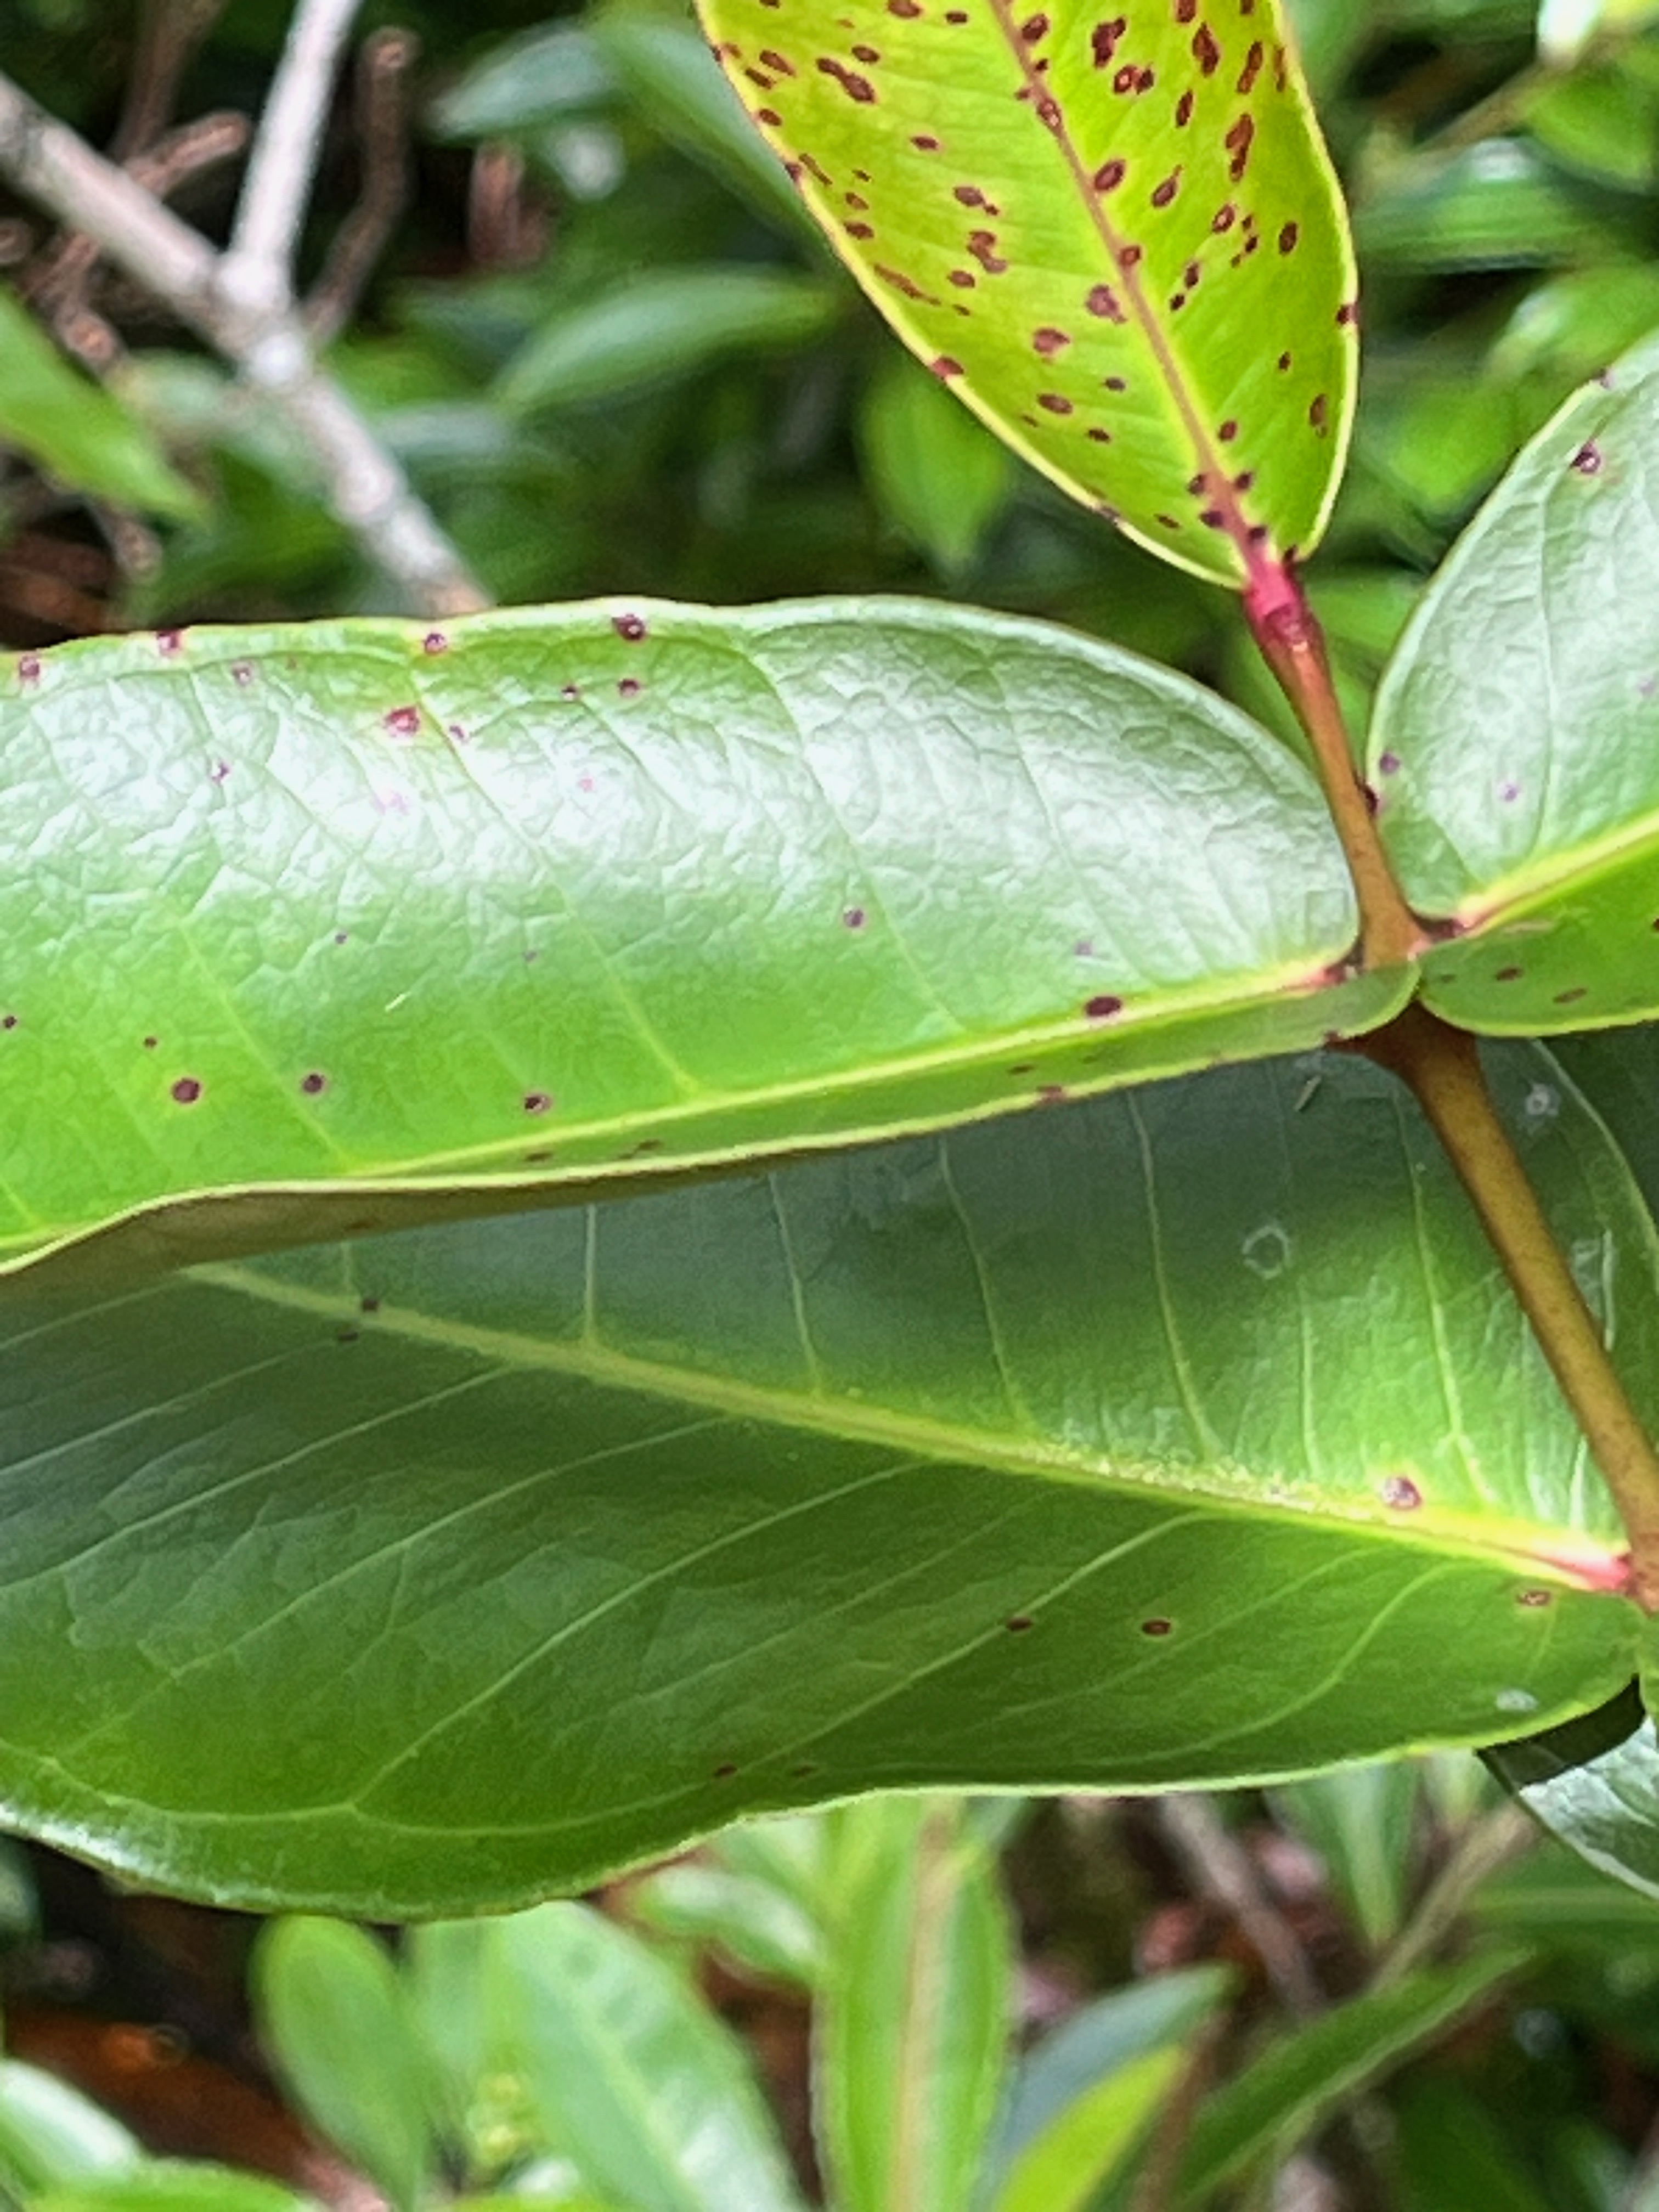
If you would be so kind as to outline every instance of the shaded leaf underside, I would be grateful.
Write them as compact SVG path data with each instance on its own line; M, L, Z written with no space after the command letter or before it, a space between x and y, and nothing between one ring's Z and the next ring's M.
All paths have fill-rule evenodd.
M1595 1705L1630 1674L1633 1638L1605 1501L1538 1354L1431 1141L1387 1078L1342 1059L1248 1068L692 1191L204 1270L77 1307L14 1283L3 1305L0 1796L9 1820L175 1888L392 1915L508 1903L659 1850L738 1813L888 1785L1138 1788L1284 1772L1436 1742L1474 1741ZM1541 1051L1513 1049L1498 1073L1519 1136L1645 1412L1659 1385L1653 1230L1588 1105Z
M1233 1057L1287 1051L1384 1019L1406 981L1346 975L1357 915L1337 844L1306 771L1243 717L1194 684L1109 648L1031 623L904 605L847 602L726 614L645 605L488 617L440 631L389 622L127 636L15 659L0 679L0 1085L9 1129L0 1173L0 1258L15 1263L171 1200L173 1211L118 1232L129 1261L173 1260L364 1231L500 1202L956 1121Z
M992 0L703 0L703 18L733 83L856 278L907 343L1017 450L1073 495L1180 566L1237 585L1267 559L1312 550L1340 477L1355 386L1354 272L1340 198L1273 0L1123 0L1121 6Z
M1410 903L1456 929L1425 962L1424 999L1447 1019L1487 1034L1553 1034L1659 1016L1659 645L1650 612L1659 602L1659 348L1650 342L1576 395L1522 455L1435 579L1401 643L1378 696L1368 749L1368 776L1381 796L1382 832Z

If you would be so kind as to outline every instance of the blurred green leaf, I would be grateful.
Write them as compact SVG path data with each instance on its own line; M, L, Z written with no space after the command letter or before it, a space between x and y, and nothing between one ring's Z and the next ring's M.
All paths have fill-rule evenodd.
M88 2099L48 2073L17 2061L0 2061L0 2186L27 2198L51 2188L70 2186L124 2172L137 2165L143 2154L136 2137Z
M1538 371L1561 386L1581 382L1620 356L1659 324L1659 265L1644 262L1575 270L1545 278L1530 289L1515 310L1489 356L1489 374L1500 385Z
M842 304L836 287L802 275L757 267L736 266L653 272L624 279L610 290L557 312L511 360L495 388L495 398L508 412L520 414L621 397L646 386L684 378L725 356L800 346L826 331Z
M1492 138L1449 156L1421 155L1401 162L1358 198L1353 212L1356 240L1363 260L1376 267L1439 271L1549 266L1636 251L1636 238L1629 228L1561 178L1542 154L1518 138Z
M769 1883L694 1857L664 1868L635 1887L629 1900L636 1917L663 1934L723 1951L734 1962L763 1977L811 1989L820 1979L824 1961L821 1931L794 1900Z
M1632 191L1645 191L1653 183L1659 167L1659 91L1613 59L1597 67L1584 68L1549 83L1525 105L1525 118L1529 133L1561 164L1587 176Z
M1012 2027L1012 1936L994 1859L970 1832L960 1798L902 1796L865 1800L839 1814L836 1869L837 1917L816 2021L818 2136L840 2212L963 2212L969 2202L1003 2080Z
M882 510L948 577L957 577L971 566L1012 491L1014 467L1006 448L917 364L896 349L889 355L866 392L859 418L866 474Z
M1538 42L1540 58L1553 67L1567 68L1576 62L1601 33L1635 28L1659 15L1655 0L1540 0L1538 16Z
M1451 2081L1426 2076L1408 2083L1395 2104L1395 2123L1403 2196L1401 2212L1563 2212L1559 2200L1546 2195L1516 2153L1502 2126L1485 2104Z
M314 2207L315 2202L259 2175L216 2164L157 2160L149 2160L129 2172L59 2185L31 2200L29 2212L296 2212L297 2208Z
M451 2132L459 2136L482 2084L495 2063L495 2038L485 1984L489 1936L486 1924L479 1921L443 1921L417 1926L406 1932L401 1977L402 2001L411 2028L431 2066L434 2090Z
M1019 2064L984 2174L979 2198L993 2212L1069 2212L1091 2203L1097 2192L1121 2171L1188 2057L1187 2045L1228 1990L1229 1976L1224 1969L1205 1967L1157 1977L1096 2000L1036 2045Z
M113 392L75 368L59 353L36 320L9 291L0 286L0 444L20 452L67 487L149 514L181 519L201 515L200 496L169 462L152 432Z
M590 27L556 21L530 29L495 46L432 104L427 118L435 134L444 139L470 143L493 137L526 135L570 115L607 105L617 92L614 76Z
M799 2202L743 2050L698 1996L636 1937L582 1905L554 1904L497 1923L491 1931L490 1991L503 2047L521 2069L552 2142L568 2154L591 2187L638 2212L799 2212Z
M1455 1966L1424 1970L1385 1988L1366 1993L1300 2027L1279 2033L1242 2074L1217 2090L1201 2106L1187 2145L1179 2201L1182 2206L1200 2207L1223 2185L1243 2176L1279 2146L1304 2140L1341 2103L1413 2054L1486 1997L1524 1960L1524 1952L1507 1949L1481 1953Z
M1570 1849L1550 1843L1521 1863L1505 1868L1480 1885L1468 1908L1474 1924L1498 1936L1528 1943L1542 1954L1563 1949L1588 1949L1630 1958L1647 1952L1659 1966L1659 1898L1608 1878Z
M1344 1769L1283 1786L1273 1795L1275 1808L1285 1821L1317 1851L1358 1931L1371 1951L1378 1951L1400 1931L1412 1881L1414 1817L1419 1795L1419 1771L1409 1762L1389 1762Z
M309 2119L383 2188L399 2212L418 2204L432 2168L429 2061L416 2039L398 1972L383 1947L363 1931L337 1922L297 1917L276 1922L263 1932L255 1955L253 1987L259 2031L283 2078Z

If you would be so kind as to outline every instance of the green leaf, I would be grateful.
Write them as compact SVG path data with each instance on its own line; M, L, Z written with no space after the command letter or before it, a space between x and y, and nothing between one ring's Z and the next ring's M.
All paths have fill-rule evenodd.
M993 2212L1082 2212L1124 2167L1186 2063L1188 2041L1219 2001L1229 1984L1225 1970L1206 1967L1160 1976L1098 1998L1039 2044L1020 2065L981 2197Z
M1634 615L1659 595L1659 347L1649 343L1575 397L1529 447L1456 547L1407 628L1379 693L1368 749L1368 775L1381 797L1382 833L1410 903L1453 933L1425 961L1425 1000L1458 1024L1487 1033L1549 1032L1633 1021L1659 1014L1659 655L1650 625Z
M1276 2146L1304 2138L1347 2098L1382 2076L1457 2021L1524 1962L1523 1953L1505 1950L1480 1953L1453 1967L1424 1970L1380 1990L1370 1991L1275 2039L1242 2075L1212 2094L1201 2106L1188 2141L1178 2203L1194 2208L1205 2204L1215 2191L1273 2154Z
M890 355L866 394L859 420L866 474L883 510L947 578L969 568L1008 497L1014 473L1007 452L907 356Z
M640 2212L795 2212L799 2203L742 2049L709 2008L635 1937L584 1905L555 1905L505 1921L492 1931L491 2008L505 2051L516 2061L550 2136L596 2191Z
M763 1977L812 1990L822 1979L824 1960L828 1825L821 1816L805 1815L745 1824L715 1838L696 1856L680 1859L635 1884L629 1892L629 1910L644 1924L682 1940L714 1947L747 1969Z
M1595 1711L1519 1741L1493 1746L1483 1754L1494 1773L1546 1827L1592 1866L1649 1896L1659 1897L1659 1738L1633 1685Z
M1065 0L1031 12L999 1L793 0L786 16L767 0L704 0L703 17L734 84L843 259L902 339L1007 442L1068 492L1177 565L1225 582L1243 583L1268 552L1310 551L1321 534L1340 475L1353 400L1355 277L1342 205L1274 0L1212 0L1203 11L1143 0L1113 15Z
M484 1979L489 1935L485 1923L470 1920L431 1923L406 1931L402 1966L402 2005L428 2064L434 2095L451 2135L465 2138L472 2111L495 2062Z
M1403 2189L1403 2212L1555 2212L1564 2199L1546 2197L1516 2153L1515 2129L1498 2125L1491 2110L1452 2081L1429 2076L1412 2081L1394 2102L1396 2154Z
M43 2190L79 2185L123 2173L137 2165L142 2154L139 2144L128 2130L86 2097L52 2075L21 2062L0 2060L0 2185L15 2195L31 2198Z
M192 488L173 467L147 427L112 392L70 364L13 294L0 286L0 444L21 453L70 488L152 514L188 518L200 514L200 501Z
M255 1957L254 1989L259 2030L297 2102L313 2124L384 2190L398 2212L409 2212L420 2200L432 2166L428 2060L415 2035L398 1973L382 1945L361 1929L327 1921L295 1919L276 1923L263 1933Z
M1443 271L1571 266L1637 250L1636 233L1569 184L1541 154L1520 139L1495 137L1449 155L1428 155L1402 162L1356 206L1353 228L1365 266L1381 270Z
M563 1194L1039 1104L1230 1057L1293 1050L1382 1020L1411 987L1408 975L1351 976L1356 908L1338 845L1310 775L1254 724L1185 679L1053 628L944 608L853 601L724 613L624 603L489 617L441 630L386 622L123 636L0 661L0 932L9 949L0 1000L0 1066L14 1113L0 1196L0 1266L113 1224L114 1255L135 1265L366 1230Z
M711 266L633 273L611 288L574 306L563 306L509 362L494 395L501 408L514 415L586 404L686 377L726 356L800 345L823 334L841 305L836 288L802 275L757 267Z
M900 1797L867 1801L840 1816L836 1872L838 1917L816 2014L817 2124L836 2203L846 2212L965 2212L996 2106L1012 2034L1012 1936L993 1858L970 1832L961 1799Z
M506 1905L654 1855L738 1815L883 1788L1133 1789L1269 1778L1540 1726L1598 1705L1634 1671L1637 1616L1619 1597L1624 1540L1546 1366L1437 1146L1389 1078L1346 1054L1221 1072L1081 1107L628 1202L214 1267L78 1304L15 1280L0 1307L0 1814L159 1885L251 1905L294 1902L387 1919ZM1599 1121L1540 1048L1493 1050L1499 1097L1645 1419L1659 1413L1655 1233Z
M1350 1768L1286 1785L1275 1796L1278 1816L1318 1853L1362 1940L1375 1953L1401 1930L1411 1881L1414 1821L1420 1770L1407 1763L1391 1762Z
M440 138L468 143L534 131L612 100L617 89L611 72L589 26L558 23L540 26L498 44L431 106L428 118Z
M152 2160L128 2172L60 2185L31 2199L30 2212L304 2212L316 2203L258 2175L215 2164L192 2161Z

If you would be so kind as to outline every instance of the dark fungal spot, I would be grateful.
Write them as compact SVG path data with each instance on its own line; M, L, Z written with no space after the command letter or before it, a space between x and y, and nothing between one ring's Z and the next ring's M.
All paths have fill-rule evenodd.
M981 229L970 232L966 241L966 248L970 256L978 261L987 274L994 275L1006 272L1008 263L996 252L996 237L991 231Z
M1521 979L1524 972L1522 967L1510 964L1496 971L1494 980L1498 982L1507 982Z
M1086 434L1090 441L1102 444L1112 443L1113 440L1111 432L1102 426L1091 426Z
M1073 402L1063 394L1049 392L1037 394L1037 404L1049 413L1061 416L1069 415L1074 411Z
M339 1328L336 1333L336 1341L343 1345L354 1344L360 1340L361 1332L356 1327L345 1326Z
M420 725L419 709L415 705L404 705L387 711L383 719L384 726L392 738L407 740L417 735Z
M366 1315L371 1315L379 1311L380 1307L380 1301L378 1296L366 1295L360 1298L360 1311Z
M1230 179L1236 184L1242 181L1249 167L1255 131L1255 120L1249 114L1243 114L1236 120L1226 134L1224 143L1231 157L1229 167Z
M16 672L20 684L28 688L39 684L42 673L42 665L39 654L33 653L24 653L19 656L16 665Z
M1603 465L1603 455L1595 441L1585 441L1573 455L1570 465L1577 472L1584 476L1595 476L1600 473Z
M1577 1002L1588 995L1588 987L1571 987L1553 995L1553 1003L1564 1006Z
M1217 234L1224 234L1233 228L1237 219L1237 209L1232 202L1227 202L1218 209L1211 222L1211 230Z
M956 268L948 272L947 281L957 289L975 289L977 281L971 272Z
M1127 173L1127 164L1123 159L1115 157L1104 161L1095 173L1092 180L1095 190L1102 195L1110 193L1122 185Z
M851 49L854 58L867 65L878 65L881 58L878 51L866 45L857 45Z
M859 931L865 927L867 919L866 911L861 907L853 906L846 908L842 915L842 926L849 930Z
M625 699L632 699L639 695L641 689L641 680L633 677L626 677L619 679L617 687L619 696Z
M842 226L846 234L855 240L865 241L873 240L875 233L872 226L862 221L854 220L845 222Z
M964 372L960 362L948 356L939 356L928 364L931 372L937 377L946 379L962 375Z
M887 0L887 12L896 18L902 20L914 20L921 16L924 11L915 0Z
M960 184L953 187L953 197L960 204L968 207L980 207L985 205L985 197L981 188L970 184Z
M1279 373L1288 373L1292 367L1293 356L1289 351L1284 351L1278 356L1277 367Z
M1098 994L1087 1000L1083 1010L1086 1018L1092 1022L1103 1022L1112 1019L1122 1012L1123 1001L1121 997L1110 994Z
M1220 441L1224 444L1229 444L1237 441L1240 426L1235 418L1228 418L1219 425L1218 434Z
M1032 345L1037 353L1046 357L1054 357L1072 343L1069 334L1052 326L1043 326L1033 332Z
M1295 251L1299 240L1299 225L1293 220L1282 225L1278 236L1278 248L1281 255L1288 255Z
M192 1076L185 1075L176 1079L170 1086L170 1094L175 1103L183 1105L193 1104L202 1097L204 1089L201 1080Z
M1379 772L1386 776L1398 773L1401 766L1400 757L1393 751L1385 751L1380 756L1377 764Z
M1120 375L1113 374L1103 379L1103 388L1115 393L1124 392L1127 388L1127 380Z
M876 100L875 90L867 79L834 57L819 57L816 64L817 70L836 81L851 100L860 104L873 104Z
M714 1769L714 1778L717 1780L726 1780L734 1778L738 1771L737 1764L726 1760Z
M232 665L230 672L234 682L240 688L246 688L253 680L254 671L251 663L240 661Z
M525 1094L522 1102L522 1111L531 1115L543 1115L550 1110L553 1104L552 1096L542 1091L532 1091Z
M1109 285L1100 283L1091 288L1085 302L1087 311L1092 315L1121 325L1127 319L1125 312L1114 290Z
M568 702L574 702L581 698L581 687L574 682L566 684L561 688L560 697Z
M774 129L781 127L781 117L778 112L769 107L763 107L754 110L755 119L764 127Z
M1237 89L1240 94L1248 95L1253 89L1265 61L1265 48L1261 40L1252 41L1237 84Z
M1207 25L1200 24L1193 36L1190 48L1205 77L1212 76L1220 66L1221 52L1213 33Z
M1056 1084L1047 1084L1039 1086L1036 1094L1036 1099L1040 1103L1049 1104L1064 1103L1067 1097L1066 1086Z
M1185 128L1190 124L1194 105L1194 94L1189 89L1182 94L1176 107L1174 119L1176 128Z
M1027 1615L1016 1615L1009 1618L1005 1624L1007 1632L1012 1633L1021 1633L1030 1631L1035 1625L1033 1618Z
M1155 186L1151 195L1152 207L1162 210L1170 205L1179 193L1182 172L1180 164Z
M1163 513L1157 514L1154 518L1162 527L1172 532L1180 532L1182 526L1180 520L1170 514Z
M761 51L759 58L762 62L778 74L792 77L796 74L793 65L780 52L769 49Z
M1032 15L1021 26L1020 35L1022 41L1029 45L1036 44L1048 35L1050 27L1049 20L1046 14L1039 12Z
M19 1017L14 1012L9 1012L0 1018L0 1030L9 1031L15 1030L19 1024Z
M1328 420L1328 396L1322 392L1313 398L1308 410L1308 419L1311 427L1322 436L1327 433Z
M163 629L155 633L155 642L158 652L165 658L175 657L183 648L182 633L177 629Z
M1358 319L1358 306L1357 301L1346 301L1339 307L1335 319L1338 328L1357 328Z
M1384 1504L1395 1510L1413 1510L1419 1507L1423 1501L1421 1490L1414 1480L1402 1474L1387 1477L1380 1486L1380 1494Z
M325 1074L319 1071L308 1071L301 1079L300 1085L301 1091L307 1096L318 1096L327 1087L327 1079Z
M525 1152L520 1157L522 1164L534 1165L546 1164L556 1157L555 1150L550 1147L544 1147Z
M1118 45L1127 30L1127 18L1120 16L1095 24L1091 35L1091 48L1094 66L1099 69L1109 67L1115 59Z
M1520 1606L1531 1609L1540 1609L1549 1607L1553 1601L1554 1594L1547 1589L1529 1587L1516 1592L1516 1601Z
M1170 1619L1163 1617L1154 1617L1139 1623L1139 1633L1145 1637L1158 1639L1169 1637L1173 1632L1174 1624Z
M630 612L612 617L612 628L618 637L630 643L643 641L648 635L647 625L644 618L636 613Z

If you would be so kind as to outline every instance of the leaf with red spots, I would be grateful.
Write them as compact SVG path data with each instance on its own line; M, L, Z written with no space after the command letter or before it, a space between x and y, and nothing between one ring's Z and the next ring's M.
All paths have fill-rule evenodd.
M0 1200L0 1271L100 1230L132 1255L167 1260L507 1205L526 1188L570 1199L658 1176L1017 1109L1230 1058L1291 1050L1386 1019L1409 980L1350 975L1355 903L1328 817L1306 769L1237 712L1191 683L1109 647L1024 622L903 603L851 601L727 612L632 604L489 616L445 627L381 623L102 639L0 664L1 1073L9 1109Z
M1642 1627L1619 1595L1621 1540L1567 1410L1433 1139L1391 1079L1353 1054L1218 1071L1085 1104L607 1206L438 1229L178 1275L75 1304L21 1277L0 1291L0 1798L8 1820L154 1884L233 1902L396 1917L501 1906L587 1882L748 1812L908 1788L1137 1790L1281 1777L1325 1765L1511 1735L1599 1706L1633 1671ZM1538 1046L1495 1050L1497 1084L1562 1241L1597 1254L1590 1280L1643 1417L1659 1416L1659 1324L1651 1227L1599 1123ZM1528 1101L1558 1085L1560 1111L1534 1127Z
M1101 9L1065 0L1046 10L990 0L702 0L705 22L735 87L848 267L900 335L1001 436L1065 489L1179 566L1239 586L1270 560L1308 552L1320 537L1340 477L1352 407L1356 352L1354 267L1344 210L1276 0L1137 0Z
M1449 933L1426 965L1425 998L1452 1022L1486 1033L1550 1033L1659 1018L1659 643L1650 611L1659 601L1659 343L1650 341L1576 395L1528 447L1449 556L1401 640L1379 693L1370 742L1368 776L1379 798L1382 832L1410 903Z

